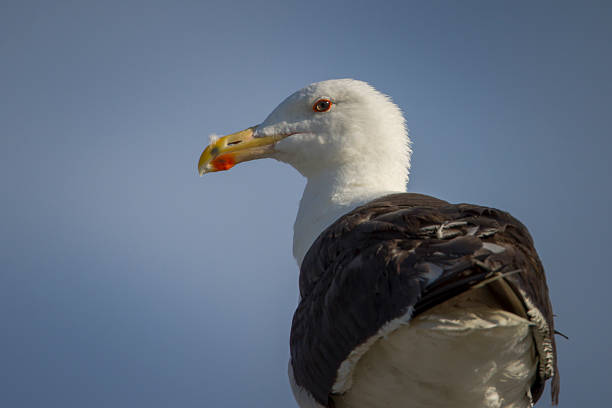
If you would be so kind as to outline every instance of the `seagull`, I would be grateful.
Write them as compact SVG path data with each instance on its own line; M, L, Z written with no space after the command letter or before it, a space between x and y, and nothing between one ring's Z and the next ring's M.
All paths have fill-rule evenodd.
M263 158L271 158L290 164L307 179L294 225L293 254L300 269L299 281L300 299L293 318L290 339L289 379L297 404L303 408L453 407L458 408L532 407L542 394L547 380L551 380L551 403L558 404L559 384L552 309L544 271L527 228L505 211L473 204L452 204L437 198L406 191L412 151L404 116L391 99L362 80L336 79L311 84L287 97L261 124L211 141L199 158L199 175L228 170L238 163Z

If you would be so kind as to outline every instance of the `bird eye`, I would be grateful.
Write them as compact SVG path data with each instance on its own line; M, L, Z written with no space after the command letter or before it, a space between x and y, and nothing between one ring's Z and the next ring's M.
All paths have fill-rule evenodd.
M318 99L313 106L313 110L316 112L325 112L329 111L332 105L332 101L328 99Z

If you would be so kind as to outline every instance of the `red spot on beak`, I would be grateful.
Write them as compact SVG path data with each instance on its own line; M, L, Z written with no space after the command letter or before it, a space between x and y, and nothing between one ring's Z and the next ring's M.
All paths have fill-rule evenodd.
M226 155L222 155L214 159L211 163L215 170L220 171L228 170L232 168L236 163L234 158L233 155L227 154Z

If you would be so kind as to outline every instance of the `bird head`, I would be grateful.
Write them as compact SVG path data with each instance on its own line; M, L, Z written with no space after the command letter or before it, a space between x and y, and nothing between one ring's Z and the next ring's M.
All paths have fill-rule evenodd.
M212 141L202 154L198 166L200 175L210 172L226 170L241 162L269 157L288 163L307 177L311 177L324 170L350 168L364 169L379 174L381 169L402 175L406 184L411 150L404 118L400 110L390 99L365 82L351 79L335 79L311 84L289 96L275 108L261 124Z

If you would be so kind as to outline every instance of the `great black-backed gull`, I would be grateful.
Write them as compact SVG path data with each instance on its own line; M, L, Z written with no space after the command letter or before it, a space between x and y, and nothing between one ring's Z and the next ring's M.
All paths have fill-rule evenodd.
M299 407L428 407L529 407L540 398L546 381L552 378L552 401L557 404L559 388L552 310L544 272L527 229L506 212L476 205L452 204L432 197L406 192L411 150L403 113L390 99L363 81L340 79L311 84L286 98L261 124L215 140L203 151L199 163L200 174L228 169L240 162L269 157L288 163L308 179L294 226L293 252L300 269L300 301L291 324L289 378Z

